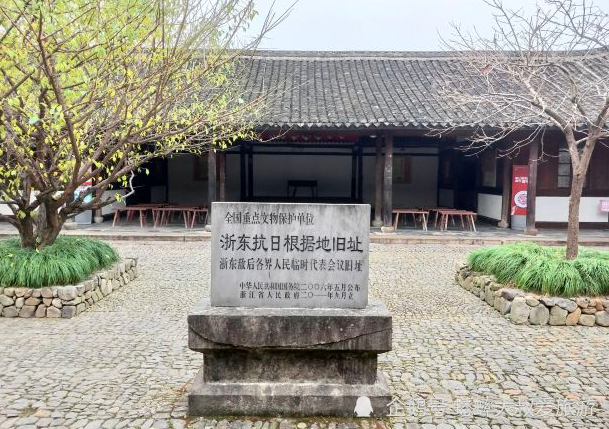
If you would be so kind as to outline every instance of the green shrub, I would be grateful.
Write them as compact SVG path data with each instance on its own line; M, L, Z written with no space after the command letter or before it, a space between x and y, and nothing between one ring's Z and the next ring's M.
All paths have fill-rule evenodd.
M115 250L107 244L95 239L75 237L59 236L55 243L38 250L20 248L20 241L15 238L0 240L0 286L5 287L9 286L36 288L54 285L62 285L75 284L88 278L92 273L116 262L119 258Z
M576 296L580 295L593 296L609 294L609 252L587 249L582 249L575 260L568 260L564 259L565 249L560 247L551 248L531 243L518 243L492 247L481 248L471 253L468 259L468 264L473 270L495 275L498 281L505 284L511 284L524 290L545 294L564 296Z

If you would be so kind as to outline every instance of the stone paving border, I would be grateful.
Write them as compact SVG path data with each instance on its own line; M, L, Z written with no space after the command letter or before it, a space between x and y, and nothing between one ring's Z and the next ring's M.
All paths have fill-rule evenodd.
M81 313L112 292L126 285L138 276L137 259L133 258L127 258L115 264L110 268L93 274L90 278L76 285L58 286L39 288L10 287L0 288L0 316L4 317L39 318L71 318Z
M508 287L497 282L494 276L472 271L467 265L462 265L457 271L455 279L461 287L477 296L516 324L563 326L572 326L576 325L609 327L609 297L586 297L570 298L543 296Z

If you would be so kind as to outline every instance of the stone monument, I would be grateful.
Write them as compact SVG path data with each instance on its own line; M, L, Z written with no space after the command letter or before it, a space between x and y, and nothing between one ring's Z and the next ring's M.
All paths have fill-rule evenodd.
M189 348L203 354L203 366L197 375L188 396L189 415L234 415L353 416L358 398L368 397L375 416L385 416L391 397L386 381L377 367L377 355L391 350L392 332L392 316L382 303L368 298L369 224L370 206L364 205L290 204L276 203L212 203L211 297L188 316Z

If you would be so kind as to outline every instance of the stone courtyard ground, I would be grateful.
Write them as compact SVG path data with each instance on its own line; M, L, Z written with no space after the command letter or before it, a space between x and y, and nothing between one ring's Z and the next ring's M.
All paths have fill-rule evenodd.
M201 355L187 350L186 316L201 297L209 293L209 242L147 242L114 242L124 256L139 256L140 278L106 298L94 308L71 320L0 318L0 428L170 428L343 429L355 427L432 428L609 428L609 330L600 328L516 326L454 283L454 261L461 261L473 247L442 245L371 245L370 293L385 302L394 315L394 351L381 356L380 365L387 377L395 397L408 405L401 416L382 420L218 418L186 419L185 390L201 364ZM545 397L550 404L591 399L596 404L591 416L575 416L577 410L569 410L568 416L552 417L543 412L526 413L526 402ZM482 407L471 417L469 405ZM515 407L520 397L525 403ZM127 299L136 294L139 300Z

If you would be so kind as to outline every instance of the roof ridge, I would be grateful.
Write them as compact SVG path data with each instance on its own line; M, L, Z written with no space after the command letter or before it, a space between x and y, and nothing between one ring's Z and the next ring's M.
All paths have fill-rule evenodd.
M252 58L262 58L272 60L280 59L285 60L309 60L313 61L318 60L329 61L362 60L376 59L377 60L444 60L449 61L462 60L467 56L468 52L442 51L340 51L274 50L266 49L264 50L257 50L246 54ZM608 55L607 51L603 49L595 49L593 50L578 52L567 52L557 51L553 53L559 56L566 55L575 57L579 54L587 54L593 57L604 57ZM494 56L500 52L487 51ZM515 53L513 52L504 51L503 53L507 55Z
M428 59L457 58L454 52L436 51L323 51L289 50L258 50L251 53L251 57L261 57L267 59L287 59L310 60L334 60L357 59L368 59L372 58L377 59L419 59Z

